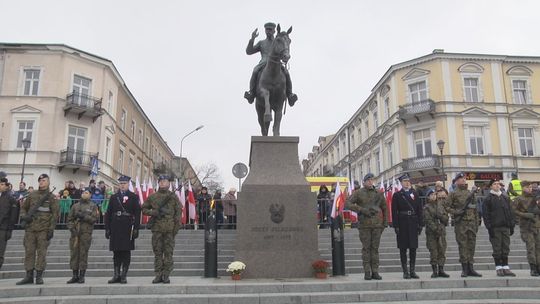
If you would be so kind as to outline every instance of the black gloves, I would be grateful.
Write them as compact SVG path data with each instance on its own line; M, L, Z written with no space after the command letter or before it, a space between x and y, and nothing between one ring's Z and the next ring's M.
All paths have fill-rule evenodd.
M106 239L110 239L111 231L110 230L106 230L105 233L105 235Z
M54 230L51 230L47 232L47 241L51 240L52 239L54 234Z

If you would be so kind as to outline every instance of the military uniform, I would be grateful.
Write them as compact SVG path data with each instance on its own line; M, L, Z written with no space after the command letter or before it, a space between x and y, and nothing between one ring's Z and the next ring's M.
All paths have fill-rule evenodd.
M459 260L462 265L462 277L471 276L482 276L476 272L473 267L477 233L480 219L477 211L475 195L468 190L467 189L467 185L457 186L455 191L450 193L447 200L447 212L451 214L455 223L454 227L459 253ZM469 198L470 202L465 210L465 207Z
M0 268L1 270L4 260L4 256L7 244L7 242L11 237L14 227L18 220L19 212L19 203L6 191L4 192L0 192ZM6 183L8 182L6 178L0 178L0 183ZM7 191L7 184L6 189Z
M181 211L178 198L174 193L164 188L160 188L158 192L154 193L148 197L142 207L142 214L152 216L149 222L149 226L151 226L152 236L152 243L153 251L155 255L154 266L156 277L152 283L170 283L169 276L173 268L173 254L175 242L175 237L180 227Z
M68 215L67 226L71 233L70 242L70 267L73 272L73 278L67 282L70 283L84 283L85 279L85 274L88 264L88 254L92 240L92 236L94 225L99 216L98 207L90 200L81 198L79 202L73 205Z
M17 282L18 285L33 283L33 270L36 269L36 284L43 284L42 276L46 266L46 259L47 249L52 238L59 214L59 204L54 195L51 193L49 188L35 190L30 193L22 205L21 210L21 221L27 223L25 227L24 243L25 251L24 265L26 272L26 277L21 281ZM49 177L47 175L41 174L38 180ZM38 208L38 204L42 199L42 203ZM28 214L32 211L35 210L34 214Z
M444 208L444 200L440 199L434 200L428 200L424 207L424 218L426 230L426 246L430 253L430 264L432 265L433 273L432 277L449 277L444 271L444 267L446 259L445 253L447 248L446 235L446 227L449 221L449 217Z
M515 206L515 213L520 220L519 221L521 239L525 242L527 251L527 259L530 266L530 272L531 276L540 276L540 209L535 198L531 193L524 192L514 200Z
M113 251L114 275L108 283L127 283L126 278L131 259L131 250L135 250L135 239L138 238L141 212L141 208L138 196L128 190L115 192L110 198L108 208L105 217L105 222L106 236L109 240L109 250ZM123 176L119 178L119 182L129 182L129 177Z
M375 278L380 279L379 272L379 247L382 232L387 225L388 216L386 202L383 195L373 187L368 189L364 187L354 192L347 201L346 208L358 213L359 219L359 237L362 244L362 257L365 274L365 279Z

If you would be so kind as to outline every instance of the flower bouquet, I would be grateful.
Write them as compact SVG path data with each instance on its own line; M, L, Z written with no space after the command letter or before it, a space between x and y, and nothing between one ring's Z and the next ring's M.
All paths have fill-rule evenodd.
M245 264L239 261L234 261L228 265L227 272L231 272L231 276L233 280L240 280L241 276L240 276L243 271L245 270L246 266Z
M316 278L320 278L323 279L327 277L327 272L329 265L329 264L327 261L323 260L317 260L312 263L312 268L314 269Z

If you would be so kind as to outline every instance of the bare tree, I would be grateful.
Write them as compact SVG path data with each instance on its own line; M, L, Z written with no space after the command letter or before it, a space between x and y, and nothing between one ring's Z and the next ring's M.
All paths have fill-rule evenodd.
M198 177L202 185L207 187L209 192L212 193L219 189L223 189L223 183L219 169L216 164L212 163L208 163L196 167L195 170Z

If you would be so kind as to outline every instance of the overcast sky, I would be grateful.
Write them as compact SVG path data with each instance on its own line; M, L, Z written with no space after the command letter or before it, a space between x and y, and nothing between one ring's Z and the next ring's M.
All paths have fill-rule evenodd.
M300 98L293 108L288 108L282 122L281 135L300 137L299 158L305 158L320 135L332 134L342 126L369 95L372 88L391 65L425 55L437 48L450 52L540 56L539 21L540 2L511 0L453 1L420 0L398 1L312 1L241 1L174 1L156 0L150 1L0 0L0 42L62 43L112 60L133 94L176 155L180 153L180 138L201 124L205 127L184 140L183 154L196 166L214 162L220 169L225 188L239 184L230 171L236 162L249 163L250 135L260 135L254 105L249 105L243 97L253 68L260 59L259 55L246 56L245 48L253 29L259 28L260 38L264 38L263 24L269 21L280 23L284 29L293 25L290 67L294 90Z

